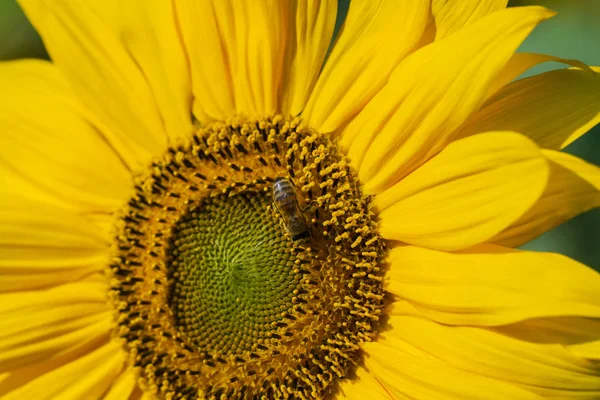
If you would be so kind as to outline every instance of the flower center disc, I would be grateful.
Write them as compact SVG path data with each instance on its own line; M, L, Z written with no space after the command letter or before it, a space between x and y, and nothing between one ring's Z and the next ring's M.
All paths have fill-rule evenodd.
M273 197L263 193L245 193L229 197L222 195L207 199L199 209L188 212L176 223L170 250L173 286L169 303L175 315L175 324L197 347L222 354L238 354L253 350L253 345L278 332L282 312L293 313L294 291L299 292L302 288L299 274L294 272L294 255L288 239L284 236L279 222L268 209Z
M360 360L360 343L374 339L383 303L382 273L380 266L386 249L383 241L378 237L369 199L362 195L358 181L329 135L318 134L300 125L298 120L274 119L217 123L201 129L188 142L171 149L138 180L135 193L117 219L114 256L108 272L111 302L116 312L115 334L122 339L144 388L162 398L211 399L280 398L319 399L335 392L338 380L347 378Z

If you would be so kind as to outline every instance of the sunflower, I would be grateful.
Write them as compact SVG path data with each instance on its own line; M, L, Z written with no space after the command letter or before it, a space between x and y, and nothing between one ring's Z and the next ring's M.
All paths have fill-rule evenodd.
M320 399L598 399L600 395L600 276L588 267L559 254L522 251L515 248L577 214L600 205L600 168L559 151L600 121L600 76L595 68L545 55L514 52L536 25L554 14L541 7L505 9L506 1L354 1L334 42L337 1L118 1L21 0L21 4L43 38L54 62L24 60L0 64L1 173L0 279L0 396L4 399L178 399ZM557 60L573 67L511 82L532 65Z

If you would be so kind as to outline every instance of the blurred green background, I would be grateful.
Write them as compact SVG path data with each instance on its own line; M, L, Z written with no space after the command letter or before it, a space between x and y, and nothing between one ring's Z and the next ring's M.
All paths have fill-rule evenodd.
M578 59L590 65L600 65L600 0L516 0L509 2L511 6L534 4L541 4L558 12L557 16L541 25L523 44L520 51L547 53L565 58ZM600 208L581 215L534 240L523 247L528 250L561 252L600 271ZM28 57L48 58L42 43L14 0L0 0L0 60L5 60ZM568 147L566 151L600 166L600 124L591 132ZM524 77L552 69L565 68L560 64L546 63L527 72ZM347 9L349 0L340 0L339 20L343 19Z

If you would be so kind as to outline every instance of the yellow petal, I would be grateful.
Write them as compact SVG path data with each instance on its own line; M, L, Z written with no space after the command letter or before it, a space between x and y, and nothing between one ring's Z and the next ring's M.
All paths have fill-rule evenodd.
M184 1L177 2L176 7L177 18L180 24L185 49L188 55L192 75L193 101L193 113L198 120L217 119L223 120L235 114L235 101L232 77L228 60L230 48L224 48L225 42L233 40L227 36L216 17L213 4L209 1Z
M529 69L539 64L546 62L557 62L566 64L584 70L592 71L589 67L580 61L562 58L544 54L532 53L515 53L510 59L499 74L494 80L488 92L488 97L492 95L509 83L516 79Z
M528 339L511 334L515 327L511 327L507 332L505 328L491 329L472 327L459 327L440 324L418 314L416 310L409 310L407 304L400 304L401 311L393 312L388 321L390 330L384 333L383 347L389 342L390 347L397 341L405 341L452 368L493 380L503 384L510 384L539 395L567 399L596 399L600 394L600 366L576 355L563 346L550 338L541 337ZM480 398L487 398L496 390L489 390L480 394ZM511 395L496 398L513 399ZM597 331L595 336L600 337Z
M393 400L394 398L391 394L386 391L382 384L378 382L376 378L368 371L360 365L356 370L356 378L344 380L340 382L340 392L336 397L336 399L343 400L362 400L366 399L373 400Z
M94 336L91 340L87 339L75 346L73 346L52 358L41 360L35 360L22 367L0 375L0 397L15 390L44 375L87 354L107 342L108 336L106 332L98 336Z
M598 352L600 344L600 318L572 317L546 317L521 321L513 324L496 327L493 330L520 340L539 343L553 343L563 346L578 357L582 359L595 360L600 359L600 353Z
M0 63L0 129L3 133L0 137L0 181L3 187L0 191L5 193L12 189L21 190L10 185L13 181L24 180L35 188L64 203L85 211L110 211L120 206L130 192L130 173L114 150L89 119L57 69L48 62L36 60L21 61Z
M489 241L511 247L516 247L524 244L545 232L582 213L596 207L600 207L600 168L568 154L552 150L542 150L543 154L547 157L550 163L550 175L546 189L538 201L520 218L495 237Z
M21 387L9 393L4 399L61 399L69 400L90 399L99 399L107 391L118 376L124 364L126 355L118 342L114 341L102 346L90 353L41 376Z
M297 115L302 111L315 84L322 67L323 62L331 40L336 19L337 0L327 0L316 2L305 0L296 0L294 5L296 9L291 11L291 25L289 29L290 38L287 46L283 82L283 95L282 110L283 114Z
M489 132L462 139L449 145L440 153L404 179L374 198L374 202L379 214L381 235L385 238L437 249L450 250L465 248L489 240L523 215L538 200L546 185L549 167L545 158L533 142L521 135L509 132Z
M164 129L172 141L182 137L189 136L193 129L191 113L192 101L192 92L190 72L175 16L174 2L151 0L153 1L137 0L123 2L116 0L90 0L86 1L100 17L104 21L110 25L110 30L118 35L121 43L141 70L153 95Z
M498 379L489 378L476 373L468 372L422 352L417 345L406 342L397 334L403 329L395 323L395 317L391 316L391 324L393 328L380 336L377 341L367 343L363 346L367 355L365 359L365 365L378 381L382 382L395 398L419 400L531 400L539 398L532 393L516 386Z
M103 400L119 400L128 399L133 392L137 384L137 378L135 374L131 368L126 368L111 386L109 390L103 398Z
M287 37L286 24L289 17L289 3L283 0L256 1L233 3L229 1L212 0L176 2L177 15L181 25L182 34L191 67L194 99L193 111L197 118L207 117L217 119L231 118L237 113L253 117L270 115L278 110L279 90L281 85L282 69Z
M411 246L397 247L391 250L389 255L390 269L386 274L387 290L400 298L410 301L426 316L444 324L495 326L534 318L562 316L575 316L600 318L600 274L582 264L558 254L520 251L493 245L484 245L459 253L448 253Z
M71 343L74 337L83 338L76 333L99 323L110 316L106 312L102 314L98 309L94 309L95 313L90 315L65 321L57 318L51 319L46 317L47 326L42 323L29 329L19 328L19 332L0 338L0 351L3 357L2 368L5 371L50 357L65 349L64 345ZM20 322L18 317L3 314L3 321L12 324ZM41 313L32 313L31 318L39 317ZM107 307L102 307L102 311L107 311ZM60 311L65 312L65 308ZM69 341L65 340L70 337Z
M308 125L322 132L332 132L338 128L359 112L386 83L391 72L402 59L416 49L426 26L430 2L421 0L397 0L393 1L377 0L352 1L347 16L334 47L321 73L303 114Z
M0 211L0 273L3 277L0 281L0 292L14 291L51 286L75 280L103 269L106 263L108 247L108 236L103 236L101 232L84 219L72 213L53 207L46 206L42 203L30 203L22 201L17 205L7 205L4 198L0 203L2 207Z
M59 307L78 302L88 304L106 303L106 298L107 286L105 282L93 280L97 276L102 278L102 272L99 272L81 281L72 282L45 289L0 294L0 312L4 315L12 315L19 318L19 313L40 310L45 310L54 307ZM5 333L11 331L7 329Z
M600 360L600 340L596 340L598 341L593 342L577 344L572 345L567 348L571 351L579 357L583 357L594 360Z
M436 31L436 36L435 40L439 40L461 29L465 26L478 20L492 12L506 8L508 0L461 0L457 1L445 0L432 0L432 13L434 18Z
M510 130L520 132L528 136L542 147L559 150L570 144L600 122L600 74L589 70L570 69L553 71L516 81L502 89L488 101L482 109L473 115L456 136L464 136L475 133L493 130Z
M75 329L65 332L55 332L51 330L47 332L53 336L44 338L40 336L34 342L28 343L15 343L12 348L0 350L0 372L6 372L39 362L59 357L65 353L74 352L80 347L88 347L91 342L96 342L102 338L107 338L112 326L112 318L111 313L107 312L104 314L99 314L92 317L88 317L85 321L87 324L79 329Z
M98 228L100 233L103 237L108 238L108 242L112 241L114 237L115 214L97 213L84 213L84 218L91 223L94 227Z
M63 270L59 270L47 272L38 272L32 273L31 271L23 272L16 272L3 276L0 282L0 292L5 292L18 291L43 288L62 283L78 280L100 269L100 264L86 268L82 267L76 268L66 268Z
M98 315L108 310L106 303L102 301L97 302L83 302L74 304L60 305L45 308L37 307L29 309L26 315L18 312L8 312L2 314L2 319L6 322L10 321L10 325L4 327L1 335L0 348L10 347L23 342L36 340L37 337L50 334L54 335L58 332L64 332L89 325L89 321L95 321Z
M75 2L67 0L50 1L28 0L19 0L29 19L40 34L54 63L64 75L78 98L97 119L96 124L110 143L133 169L145 167L153 156L160 154L164 151L167 140L152 89L148 85L144 72L122 43L117 32L95 12L87 2Z
M508 9L493 13L468 26L443 40L435 42L415 52L399 65L386 85L344 130L341 143L358 172L367 194L376 194L386 189L440 150L452 140L451 135L482 103L493 79L500 71L518 46L538 23L553 14L540 6Z
M23 203L35 203L42 204L46 207L51 207L63 209L72 209L69 211L74 211L72 202L61 193L58 198L56 193L49 192L43 187L36 185L35 182L25 177L11 167L7 166L4 161L0 160L0 208Z

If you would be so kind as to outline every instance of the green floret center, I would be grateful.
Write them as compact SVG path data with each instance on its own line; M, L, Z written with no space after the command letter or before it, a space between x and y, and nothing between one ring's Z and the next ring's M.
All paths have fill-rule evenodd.
M278 328L276 324L281 318L282 313L292 312L294 291L300 289L299 275L294 272L294 259L289 240L284 234L279 222L270 211L268 206L272 203L272 196L259 192L246 192L230 197L223 195L207 198L201 206L185 214L175 225L170 251L171 285L172 289L170 303L175 315L175 323L184 334L201 349L222 354L235 354L253 350L253 346L272 336Z

